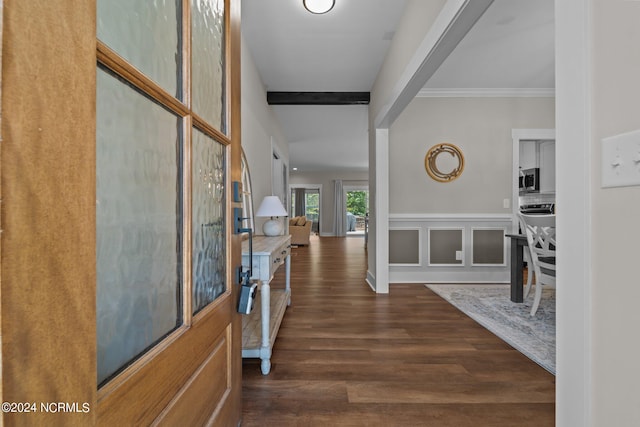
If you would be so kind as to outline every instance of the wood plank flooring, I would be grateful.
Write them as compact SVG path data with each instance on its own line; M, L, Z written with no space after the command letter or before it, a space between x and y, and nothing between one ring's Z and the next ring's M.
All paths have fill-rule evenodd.
M292 305L287 310L273 350L271 374L262 376L258 359L244 359L243 364L243 426L475 426L553 426L555 414L555 377L505 343L420 284L391 284L390 295L376 295L365 282L367 260L362 237L324 238L312 237L311 245L292 249ZM274 288L284 287L284 267L280 269L272 283Z

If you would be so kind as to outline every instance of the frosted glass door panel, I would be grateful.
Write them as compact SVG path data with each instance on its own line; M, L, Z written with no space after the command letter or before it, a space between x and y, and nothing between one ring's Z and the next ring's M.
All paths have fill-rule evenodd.
M226 132L224 110L225 101L224 80L224 0L192 0L192 56L199 59L192 61L192 96L194 112L224 133Z
M181 265L182 253L180 240L181 204L177 189L181 187L179 156L181 120L177 117L101 69L97 71L97 213L97 312L98 382L101 383L142 354L146 349L165 336L182 323L181 296Z
M160 85L170 94L182 99L182 91L179 70L181 70L181 35L179 34L181 14L181 0L97 0L97 38L108 46L143 73Z
M192 240L193 244L192 253L193 312L196 313L225 292L226 286L225 207L225 146L193 128L192 167Z

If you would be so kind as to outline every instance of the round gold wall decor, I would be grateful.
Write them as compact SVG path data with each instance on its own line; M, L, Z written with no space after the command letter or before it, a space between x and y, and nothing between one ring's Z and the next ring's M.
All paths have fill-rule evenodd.
M440 143L430 148L425 157L425 168L429 176L433 179L439 182L451 182L460 176L464 168L464 157L460 149L454 145L449 143ZM447 153L452 156L457 164L448 172L439 171L437 164L437 158L439 155Z

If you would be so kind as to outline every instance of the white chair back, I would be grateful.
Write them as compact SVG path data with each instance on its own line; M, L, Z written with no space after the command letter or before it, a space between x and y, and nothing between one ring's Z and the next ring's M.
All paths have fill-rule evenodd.
M537 310L541 298L542 286L546 285L555 287L556 283L556 238L555 215L536 215L520 214L520 218L524 226L527 239L530 256L534 269L536 281L536 293L534 303L531 314L534 315Z

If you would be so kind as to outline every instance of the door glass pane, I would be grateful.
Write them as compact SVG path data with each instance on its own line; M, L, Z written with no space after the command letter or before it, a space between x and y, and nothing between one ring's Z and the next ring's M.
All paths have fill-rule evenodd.
M127 365L182 323L181 296L181 262L182 256L180 228L182 214L180 191L182 184L180 168L181 119L163 108L99 68L97 74L97 180L96 184L97 200L96 213L97 235L97 308L98 382L102 383Z
M198 60L192 60L192 99L194 112L221 131L226 133L224 109L225 103L224 78L224 0L192 0L192 56Z
M164 90L182 100L182 92L180 80L181 60L181 0L97 0L97 37L122 57L165 89Z
M192 252L193 312L196 313L226 291L225 202L225 146L193 128L192 169Z

